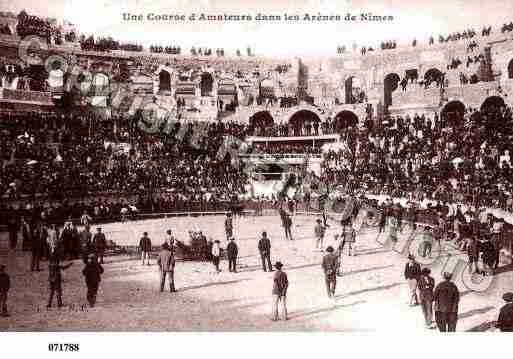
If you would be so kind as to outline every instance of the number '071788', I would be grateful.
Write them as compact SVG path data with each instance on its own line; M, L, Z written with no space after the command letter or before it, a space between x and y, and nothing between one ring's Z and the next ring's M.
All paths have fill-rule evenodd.
M51 343L49 344L48 345L48 350L51 352L76 352L80 351L79 344L61 343Z

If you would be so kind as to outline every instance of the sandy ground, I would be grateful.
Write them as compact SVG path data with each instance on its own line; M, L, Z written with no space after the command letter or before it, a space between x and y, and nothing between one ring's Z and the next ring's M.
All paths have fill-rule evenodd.
M322 331L411 331L430 332L425 327L420 307L409 307L407 288L403 275L406 251L400 251L404 246L383 245L384 237L371 228L362 229L357 238L357 256L343 256L343 277L338 278L336 301L327 300L323 275L320 265L323 252L314 250L313 235L315 217L299 216L294 218L294 241L285 241L278 216L238 218L235 223L235 234L239 247L239 273L228 273L226 260L221 263L223 271L219 274L214 273L212 264L202 262L178 262L175 275L178 293L159 293L159 272L154 260L152 266L141 266L140 262L126 257L107 257L96 308L87 308L85 283L81 273L83 266L79 260L64 273L64 308L47 310L45 306L48 294L47 263L43 261L42 272L28 272L30 256L20 252L10 253L8 264L12 285L8 301L11 318L0 318L0 330L15 331ZM490 323L496 320L499 308L503 305L501 294L513 289L513 268L504 261L501 273L493 278L472 278L476 284L469 289L469 278L465 281L464 256L445 243L440 254L436 247L433 254L440 256L431 267L436 281L440 281L442 271L456 266L456 282L462 295L459 312L458 331L476 331L489 330ZM188 229L203 230L208 236L224 240L223 216L189 217L112 224L103 226L108 238L122 244L135 244L143 231L148 231L155 245L160 243L166 229L171 227L179 239L183 239ZM271 260L282 261L289 278L288 306L290 321L270 321L272 274L262 271L257 249L258 237L262 230L267 230L272 242ZM327 231L327 244L333 241L334 227ZM401 240L406 240L409 234L407 230L401 236Z

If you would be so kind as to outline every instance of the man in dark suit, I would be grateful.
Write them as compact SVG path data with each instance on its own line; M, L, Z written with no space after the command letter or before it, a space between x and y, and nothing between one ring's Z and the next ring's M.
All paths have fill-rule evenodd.
M501 308L496 326L498 328L503 332L513 332L513 292L508 292L503 295L503 300L507 303Z
M226 249L229 263L229 271L232 272L236 273L237 272L236 267L236 262L238 254L238 247L236 243L235 242L233 237L231 237Z
M423 268L418 282L419 296L426 325L427 329L433 329L433 301L434 295L433 291L435 286L435 281L430 275L431 272L429 268Z
M225 225L225 231L227 239L231 238L233 235L233 222L232 213L227 213L224 225Z
M334 254L334 250L332 246L328 246L326 250L327 254L323 257L322 264L322 268L324 272L325 276L325 281L328 297L329 298L333 299L335 294L336 284L337 271L338 267L338 256Z
M163 292L165 284L166 277L168 273L170 274L169 279L170 288L170 292L175 292L173 273L175 264L174 259L169 244L165 243L162 245L162 249L159 254L157 262L160 270L161 275L160 288L160 292Z
M275 262L275 267L277 271L274 276L273 281L273 288L272 292L274 300L273 301L273 307L272 320L277 322L278 318L278 306L281 301L283 308L283 313L282 315L284 320L288 320L288 316L286 304L286 298L288 286L289 284L287 276L285 272L281 270L283 266L281 262Z
M292 219L290 215L291 214L285 213L283 220L283 223L285 234L286 239L291 240L293 240L292 233L291 235Z
M43 250L43 246L46 241L47 234L46 229L39 221L36 226L32 235L31 254L32 252L31 261L31 271L40 271L40 263L41 255Z
M458 308L460 297L459 291L456 285L451 281L452 275L451 273L444 272L443 277L444 277L444 281L438 284L435 289L434 293L435 315L435 319L440 332L454 332L456 329L458 310Z
M104 233L102 233L101 227L97 227L97 233L95 234L93 238L93 242L96 252L97 258L99 259L99 263L101 264L105 263L103 261L104 253L106 249L107 245L106 238Z
M272 267L270 257L271 243L268 237L267 238L267 233L264 231L261 238L258 243L258 249L261 257L263 270L267 272L266 266L266 262L270 271L272 271Z
M415 261L415 257L411 254L409 254L408 259L409 261L406 263L404 273L405 279L407 280L410 291L410 298L409 302L410 306L414 306L419 304L417 294L417 290L418 280L421 274L421 269L420 264Z
M62 275L61 271L66 269L73 265L73 262L71 262L66 265L60 265L59 260L59 256L54 254L50 257L49 264L49 280L50 294L47 306L47 308L51 308L53 300L54 294L58 295L57 296L58 307L63 307L62 296Z

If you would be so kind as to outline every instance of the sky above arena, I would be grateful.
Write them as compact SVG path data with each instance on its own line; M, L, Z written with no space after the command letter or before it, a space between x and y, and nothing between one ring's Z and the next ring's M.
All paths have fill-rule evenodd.
M331 1L325 0L202 0L195 1L179 0L56 0L35 2L31 0L0 0L0 10L17 12L24 9L30 14L68 20L75 24L81 33L110 35L119 40L135 42L143 45L158 44L165 45L176 44L186 48L197 46L214 48L223 47L228 55L233 54L237 48L244 49L250 45L258 56L319 56L334 55L337 45L346 45L349 49L353 43L377 47L382 40L396 40L400 43L410 43L412 39L425 40L431 35L446 34L472 27L479 31L483 25L496 25L495 30L505 22L513 21L513 0L433 0L429 1L391 0L372 1L352 0ZM182 14L187 17L192 13L214 15L251 15L254 19L258 14L282 16L282 21L149 21L146 16L150 14ZM393 16L394 20L383 22L353 21L325 21L319 22L283 21L284 13L303 17L306 12L313 15L339 15L343 17L348 13L359 17L362 12L377 15ZM143 21L123 21L123 12L143 16Z

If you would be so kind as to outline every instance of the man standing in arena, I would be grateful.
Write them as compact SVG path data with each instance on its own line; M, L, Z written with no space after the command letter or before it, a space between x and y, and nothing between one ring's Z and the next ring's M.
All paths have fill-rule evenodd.
M226 236L227 240L229 240L233 235L233 222L232 213L227 213L226 218L224 223Z
M291 235L292 220L291 215L287 213L285 213L283 221L283 223L285 234L286 239L291 240L293 240L292 233Z
M142 239L140 239L139 248L141 252L141 257L142 265L145 265L145 259L148 266L150 265L150 255L152 247L151 239L148 237L148 233L144 231ZM167 239L166 242L167 244Z
M62 298L62 275L61 271L66 269L73 265L73 261L66 265L60 265L58 255L52 254L50 258L49 267L49 280L50 294L48 302L47 307L48 308L52 307L52 302L55 293L57 295L57 299L58 307L63 307Z
M452 281L451 283L452 274L444 271L443 275L444 281L438 284L435 289L434 294L435 318L440 332L455 332L458 316L458 308L460 297L459 291L456 285Z
M170 246L166 243L162 244L162 249L159 254L157 262L159 267L161 276L160 287L160 292L164 291L166 277L169 272L169 278L170 292L175 292L173 272L174 272L174 258L170 249Z
M323 257L322 264L322 268L324 272L325 277L325 281L328 297L328 298L333 299L335 294L338 262L338 257L334 253L333 247L329 246L326 248L327 254Z
M431 272L429 268L423 268L420 275L418 284L419 292L419 296L426 325L427 329L432 329L433 319L433 301L434 295L433 291L435 286L435 280L430 275Z
M322 219L317 219L316 221L317 223L314 229L314 233L316 240L316 249L321 248L319 249L323 250L323 246L325 231L326 230L322 223Z
M273 271L272 268L270 257L271 243L268 237L267 238L267 233L264 231L261 238L258 243L258 248L261 258L262 263L262 267L265 273L267 271L266 264L269 269L269 271Z
M90 226L86 224L83 230L80 234L81 250L84 264L86 264L88 260L88 255L95 252L94 251L92 240L92 234L90 231Z
M85 278L87 289L87 300L91 308L95 306L96 300L98 290L101 279L101 275L104 271L103 267L98 263L97 258L93 253L89 257L89 261L86 265L82 272Z
M97 227L97 233L95 234L93 238L93 242L96 252L97 256L99 259L99 263L101 264L105 263L103 261L104 254L107 246L106 238L104 233L102 233L101 227Z
M503 299L506 303L500 310L496 326L502 332L513 332L513 292L508 292L503 295Z
M288 316L286 304L286 299L287 291L289 283L286 273L282 271L283 264L279 261L275 263L276 272L273 279L273 288L272 292L273 296L273 307L272 320L275 321L279 320L278 309L279 304L281 301L283 309L282 312L282 316L284 320L288 320Z
M355 250L356 251L355 245L356 239L356 231L353 224L351 222L348 228L343 234L344 238L343 241L347 244L348 250L348 256L356 256Z
M238 254L238 247L233 237L231 237L226 249L227 251L228 260L229 264L229 271L232 272L237 273L236 267L236 263Z
M167 245L173 246L175 241L175 239L173 235L172 234L172 230L168 229L166 233L166 237L165 242L169 244Z
M415 261L415 257L411 254L408 255L408 261L405 266L404 275L406 280L407 280L410 292L410 297L409 302L410 306L414 306L419 304L417 295L417 291L418 281L421 274L421 269L420 264Z
M39 221L36 226L32 235L31 254L32 254L31 259L31 271L40 271L40 262L44 244L46 243L46 239L47 235L46 228Z

